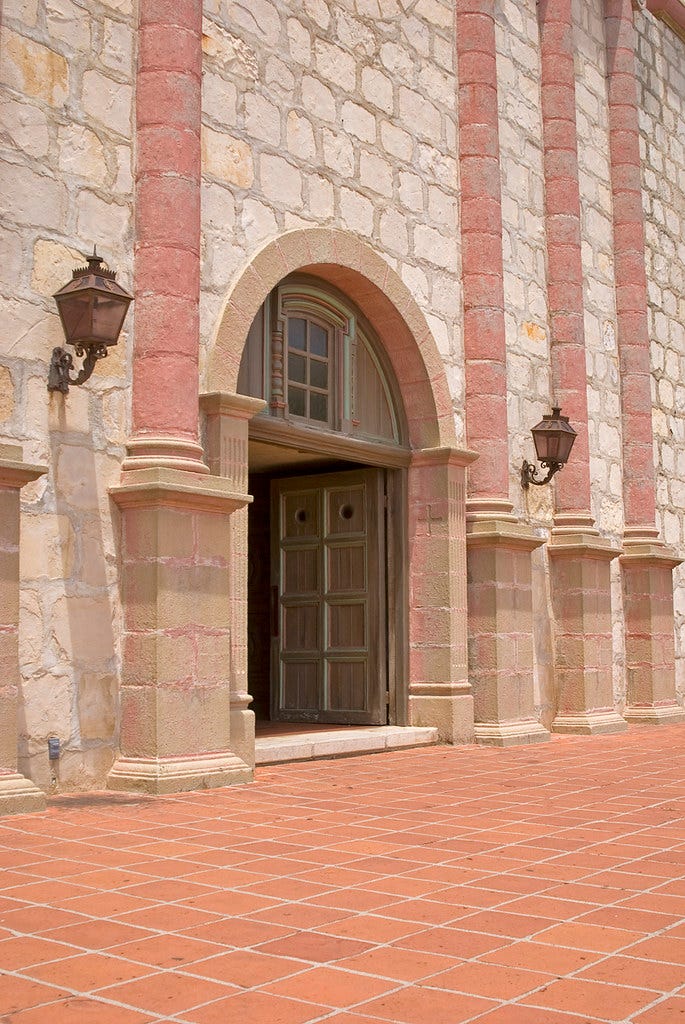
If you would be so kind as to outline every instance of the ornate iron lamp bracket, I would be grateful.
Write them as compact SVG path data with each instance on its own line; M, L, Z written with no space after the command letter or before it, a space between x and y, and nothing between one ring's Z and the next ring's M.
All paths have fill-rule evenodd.
M522 465L521 474L521 486L526 490L530 485L541 486L546 485L552 478L564 465L554 461L542 461L541 465L548 468L548 472L544 479L536 479L538 470L534 464L524 460Z
M107 356L107 345L102 345L84 347L76 345L75 349L77 357L84 357L84 361L80 369L75 376L70 375L73 368L73 357L67 350L61 347L55 347L52 352L47 385L48 391L58 391L64 394L68 393L70 384L78 387L90 378L98 360Z

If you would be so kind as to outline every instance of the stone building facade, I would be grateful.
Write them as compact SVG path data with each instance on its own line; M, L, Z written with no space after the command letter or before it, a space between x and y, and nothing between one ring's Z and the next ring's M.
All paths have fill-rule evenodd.
M0 807L9 811L41 806L45 793L110 787L161 792L249 780L254 768L254 712L290 719L432 725L446 742L518 743L681 719L685 694L685 243L685 3L681 0L298 0L87 0L6 0L2 12L0 451ZM331 495L379 485L383 537L352 538L380 579L381 618L370 618L377 599L366 589L356 638L353 602L320 589L308 606L303 568L297 598L327 635L288 649L288 592L282 578L291 540L329 560L339 540L310 539L303 521L292 535L275 510L301 477L301 493ZM50 354L64 340L52 296L94 243L136 298L118 343L84 386L62 394L45 390ZM521 488L520 463L533 455L530 428L556 404L579 433L569 464L547 487ZM327 384L317 392L310 348L306 387L297 388L292 320L331 331ZM364 674L382 708L350 711L355 681ZM325 652L335 629L349 630L345 657ZM306 674L318 657L320 681L312 698ZM258 610L275 586L275 620ZM60 759L48 758L48 737L60 739Z

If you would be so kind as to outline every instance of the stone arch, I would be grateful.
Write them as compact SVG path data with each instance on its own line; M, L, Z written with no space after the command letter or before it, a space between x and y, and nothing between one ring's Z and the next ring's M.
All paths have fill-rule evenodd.
M356 304L374 328L389 357L401 391L408 423L411 447L421 449L455 445L454 418L451 398L442 359L425 317L406 285L388 263L367 244L351 233L326 228L295 229L266 244L238 276L229 291L210 354L206 385L209 392L235 392L242 353L249 329L260 306L270 292L287 275L296 271L309 273L333 284Z

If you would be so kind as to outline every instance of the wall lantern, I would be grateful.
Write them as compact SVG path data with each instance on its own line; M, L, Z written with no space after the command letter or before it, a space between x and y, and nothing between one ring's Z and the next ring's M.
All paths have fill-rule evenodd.
M104 266L94 247L93 254L87 258L88 266L73 270L72 280L54 294L67 344L73 346L77 357L84 357L84 361L76 376L71 376L73 357L66 349L59 347L53 349L48 380L48 390L68 393L70 384L81 385L91 376L97 360L107 356L108 347L116 345L129 306L133 298L116 281L116 272Z
M539 486L547 484L558 470L562 468L567 462L577 434L575 430L570 426L568 417L561 415L560 408L554 407L551 415L543 415L543 420L531 429L538 459L543 467L549 468L545 478L540 480L536 479L537 467L524 459L521 471L521 484L525 490L532 484Z

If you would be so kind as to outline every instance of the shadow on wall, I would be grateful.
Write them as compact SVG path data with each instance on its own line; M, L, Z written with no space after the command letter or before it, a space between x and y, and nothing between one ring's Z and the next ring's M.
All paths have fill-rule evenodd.
M101 397L73 389L67 397L53 393L49 399L49 478L41 508L30 527L35 544L44 544L44 551L37 551L41 576L36 587L43 632L42 649L34 651L33 665L23 664L23 699L20 709L20 766L41 787L51 792L103 788L115 754L117 719L117 682L120 662L115 617L119 616L116 595L116 555L111 538L102 531L112 516L106 489L119 473L120 462L96 448L98 440L90 428L89 404ZM50 735L60 739L61 753L58 761L48 761L47 740Z

